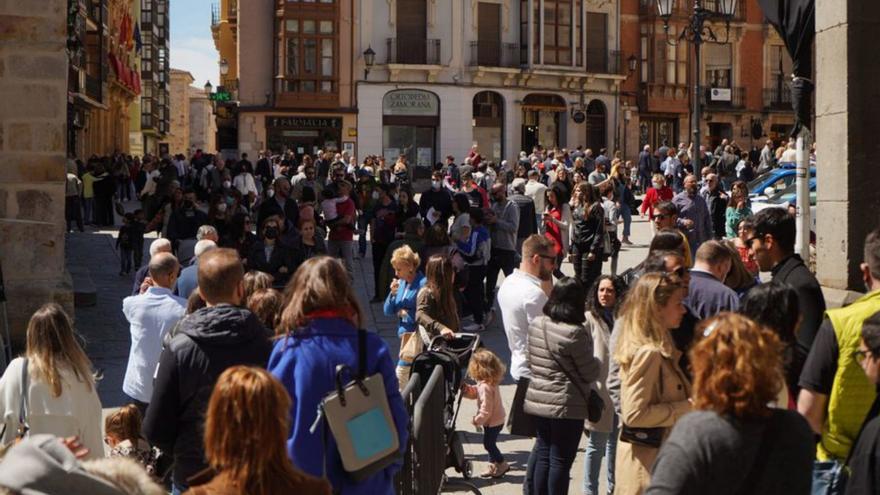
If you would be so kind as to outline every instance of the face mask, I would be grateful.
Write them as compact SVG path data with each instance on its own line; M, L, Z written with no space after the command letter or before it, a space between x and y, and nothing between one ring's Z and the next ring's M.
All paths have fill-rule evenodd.
M269 189L267 193L267 196L271 198L272 197L274 196L274 191L273 189Z
M232 196L226 198L226 204L229 206L233 205L235 200L233 199L235 198L231 197Z
M270 226L265 229L265 230L264 234L267 239L275 239L278 237L279 233L278 228L274 226Z
M228 206L224 203L221 203L217 205L217 208L218 212L223 213L226 211L227 207Z
M654 188L660 189L659 188L661 187L660 184L661 183L653 182L652 184Z
M399 195L398 194L395 194L394 193L393 198L396 202L399 198Z
M436 181L432 181L432 189L437 190L439 190L441 186L441 183L442 182L434 180Z
M188 200L184 200L183 204L183 208L188 210L193 208L194 206L193 202Z
M231 182L229 181L223 181L223 188L225 188L227 189L231 187Z
M373 191L372 195L372 199L374 200L378 200L380 196L379 192L377 191Z

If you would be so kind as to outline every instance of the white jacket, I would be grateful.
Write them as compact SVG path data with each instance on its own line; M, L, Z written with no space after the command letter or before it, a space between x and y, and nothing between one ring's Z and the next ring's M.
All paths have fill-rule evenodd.
M96 459L104 457L102 414L102 405L95 389L78 380L72 371L65 370L61 372L63 381L62 394L58 397L53 396L49 385L36 378L34 370L29 362L28 423L30 427L29 435L44 433L61 437L78 436L85 447L89 449L88 459ZM18 426L21 401L21 379L23 363L23 358L16 358L11 362L0 380L0 409L3 413L3 420L5 427L2 438L4 444L14 441Z
M243 196L247 196L251 191L255 196L258 194L253 176L249 173L246 172L233 177L233 185Z

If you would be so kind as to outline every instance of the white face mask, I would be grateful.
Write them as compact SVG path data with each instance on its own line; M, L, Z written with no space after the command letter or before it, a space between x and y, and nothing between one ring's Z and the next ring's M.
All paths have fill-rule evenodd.
M227 207L228 206L224 203L221 203L217 205L217 209L220 213L224 213L226 211Z
M442 182L434 180L436 181L432 181L432 188L435 190L439 190L441 186L441 183Z
M399 200L399 195L394 193L393 198L395 201Z
M373 191L372 195L372 199L377 200L379 199L380 195L378 191Z
M661 187L660 183L656 182L653 182L652 184L654 188L660 189L659 188Z
M223 181L223 188L227 188L227 189L231 187L231 182L229 181Z
M270 197L270 198L274 196L274 191L273 189L269 189L267 193L268 197Z

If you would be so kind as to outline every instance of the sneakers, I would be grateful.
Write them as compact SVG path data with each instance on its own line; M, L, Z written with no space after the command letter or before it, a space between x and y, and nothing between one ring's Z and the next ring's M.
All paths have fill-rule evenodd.
M484 471L479 474L480 478L499 478L503 476L509 471L510 467L508 463L504 461L498 463L490 463Z
M467 333L476 333L483 332L486 328L484 324L469 323L461 326L462 330Z

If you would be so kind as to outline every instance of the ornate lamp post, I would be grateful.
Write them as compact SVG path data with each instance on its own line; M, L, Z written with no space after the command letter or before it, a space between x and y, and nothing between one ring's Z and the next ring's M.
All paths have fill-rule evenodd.
M375 51L369 46L363 53L365 64L364 75L364 79L367 80L369 72L370 72L374 64L375 60Z
M725 44L729 41L730 22L736 10L737 0L716 0L718 11L710 10L703 7L703 0L694 0L693 11L677 40L673 41L669 36L669 23L676 0L657 0L658 13L664 22L664 30L667 36L667 43L674 46L684 41L692 43L694 47L694 55L695 65L692 118L694 152L694 170L697 174L702 166L702 158L699 148L701 144L700 135L700 115L702 91L701 75L701 45L705 42L711 42ZM725 23L725 41L719 41L709 23L714 19L722 19Z

